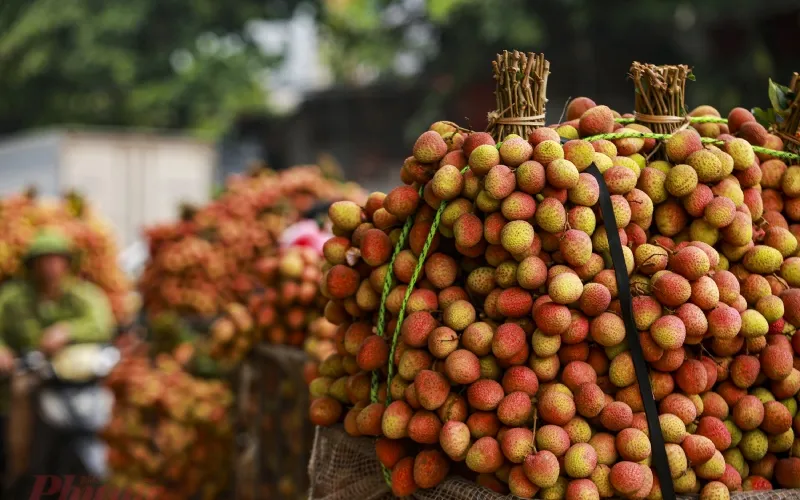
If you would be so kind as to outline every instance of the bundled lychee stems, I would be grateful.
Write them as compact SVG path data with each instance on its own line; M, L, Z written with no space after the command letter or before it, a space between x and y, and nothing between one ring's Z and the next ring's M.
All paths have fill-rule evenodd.
M685 65L674 66L670 65L660 66L633 62L629 76L633 80L635 89L635 115L636 121L650 128L653 132L667 134L672 133L686 124L685 98L685 86L687 78L691 72L690 68Z
M501 142L509 133L525 137L534 130L545 125L546 90L550 64L542 54L503 51L492 63L496 88L497 109L489 114L487 132Z
M794 152L800 153L800 140L797 136L798 131L800 131L800 74L794 73L791 81L789 87L795 95L793 102L789 105L789 113L786 119L778 127L778 134L784 141L789 149Z

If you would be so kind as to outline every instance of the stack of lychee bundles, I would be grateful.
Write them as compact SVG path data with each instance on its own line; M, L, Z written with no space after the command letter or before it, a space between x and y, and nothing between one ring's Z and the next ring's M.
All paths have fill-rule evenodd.
M660 485L653 468L653 451L619 301L620 294L632 294L634 319L655 399L673 486L678 494L700 493L702 498L727 499L730 492L800 487L800 453L798 405L800 337L792 337L800 318L800 258L796 257L800 214L800 168L753 150L774 140L746 109L734 109L726 123L684 128L662 143L638 137L596 141L597 134L650 131L639 125L621 126L618 114L583 97L569 105L566 124L534 130L527 138L509 135L499 144L487 133L470 133L441 121L420 136L400 173L405 186L371 195L363 208L352 202L335 202L329 213L336 236L325 245L328 264L321 286L329 301L324 315L336 325L337 352L320 365L320 377L311 383L311 420L325 427L342 421L348 435L378 437L375 447L395 495L425 497L425 489L439 487L448 475L461 475L494 492L549 499L662 498ZM600 183L586 170L592 163L599 169L608 188L631 288L619 290L610 258L610 245L599 208ZM343 257L351 246L360 249L360 260L350 263ZM692 114L720 115L706 106ZM700 134L719 140L705 145Z

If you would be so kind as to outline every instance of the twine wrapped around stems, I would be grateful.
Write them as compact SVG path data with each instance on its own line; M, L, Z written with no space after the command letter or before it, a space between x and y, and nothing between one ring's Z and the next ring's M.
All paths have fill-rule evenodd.
M530 132L545 125L546 90L549 73L549 62L540 54L503 51L492 64L496 88L497 107L495 111L488 113L488 126L486 131L492 135L496 141L501 141L510 134L515 134L527 139Z
M685 65L668 65L662 66L633 62L628 75L634 81L635 97L635 121L649 127L654 133L669 134L674 132L679 128L687 123L685 104L685 86L691 72L690 68Z

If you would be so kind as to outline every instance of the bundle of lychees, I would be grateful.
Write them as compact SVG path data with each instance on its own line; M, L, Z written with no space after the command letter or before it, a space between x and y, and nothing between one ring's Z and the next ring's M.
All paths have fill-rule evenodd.
M74 193L55 200L38 200L33 191L0 199L0 281L21 276L21 263L29 244L38 230L44 227L55 227L71 239L76 251L77 272L82 277L96 284L106 292L117 321L124 323L131 318L129 294L132 287L118 263L118 251L114 235L107 222L88 205L83 198Z
M277 241L284 229L302 217L302 212L312 207L315 202L348 199L360 201L364 196L357 186L328 178L316 166L300 166L278 172L260 169L248 175L231 176L222 195L201 209L186 209L180 222L151 228L148 232L151 258L140 282L146 311L152 315L167 311L176 311L181 314L208 317L215 316L227 303L244 302L259 285L257 267L260 257L277 252Z
M727 499L729 491L800 487L798 392L800 388L800 337L792 337L800 317L800 261L797 238L800 218L800 166L789 166L762 147L781 150L780 145L745 109L737 108L724 120L698 120L660 141L645 126L633 124L608 108L583 97L570 104L566 123L534 130L526 137L506 135L500 145L489 133L471 133L448 122L438 122L420 136L399 175L405 184L386 194L372 193L364 206L345 201L334 203L329 211L336 235L321 285L329 301L324 315L335 324L337 353L324 361L312 386L311 421L325 427L341 421L351 436L377 436L377 457L391 472L391 488L398 497L440 484L450 472L466 476L489 488L530 499L661 498L661 487L653 469L653 449L618 297L632 293L634 319L649 370L674 488L679 493L701 493L702 498ZM600 170L609 192L632 290L620 290L611 264L609 239L598 206L601 185L587 170L592 163ZM704 105L690 115L719 117L718 111ZM359 249L357 262L343 258L349 249Z
M164 354L159 355L153 365L144 351L127 355L109 377L108 384L116 397L112 419L104 434L109 446L108 460L111 471L111 483L121 490L147 498L171 499L202 498L218 498L226 487L232 470L233 430L230 412L233 396L229 388L221 381L198 379L183 370L177 361Z

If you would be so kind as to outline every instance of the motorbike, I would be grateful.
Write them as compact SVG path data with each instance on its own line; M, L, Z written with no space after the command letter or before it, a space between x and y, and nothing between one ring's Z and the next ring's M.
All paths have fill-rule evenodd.
M113 394L101 382L120 360L120 352L115 346L95 344L81 344L66 347L53 357L49 359L37 350L25 353L16 361L15 374L28 374L33 382L33 389L31 394L36 423L30 445L30 458L27 469L11 486L12 498L27 498L19 495L29 493L33 476L37 474L56 475L71 475L102 480L107 477L107 447L99 434L110 421L113 404Z

